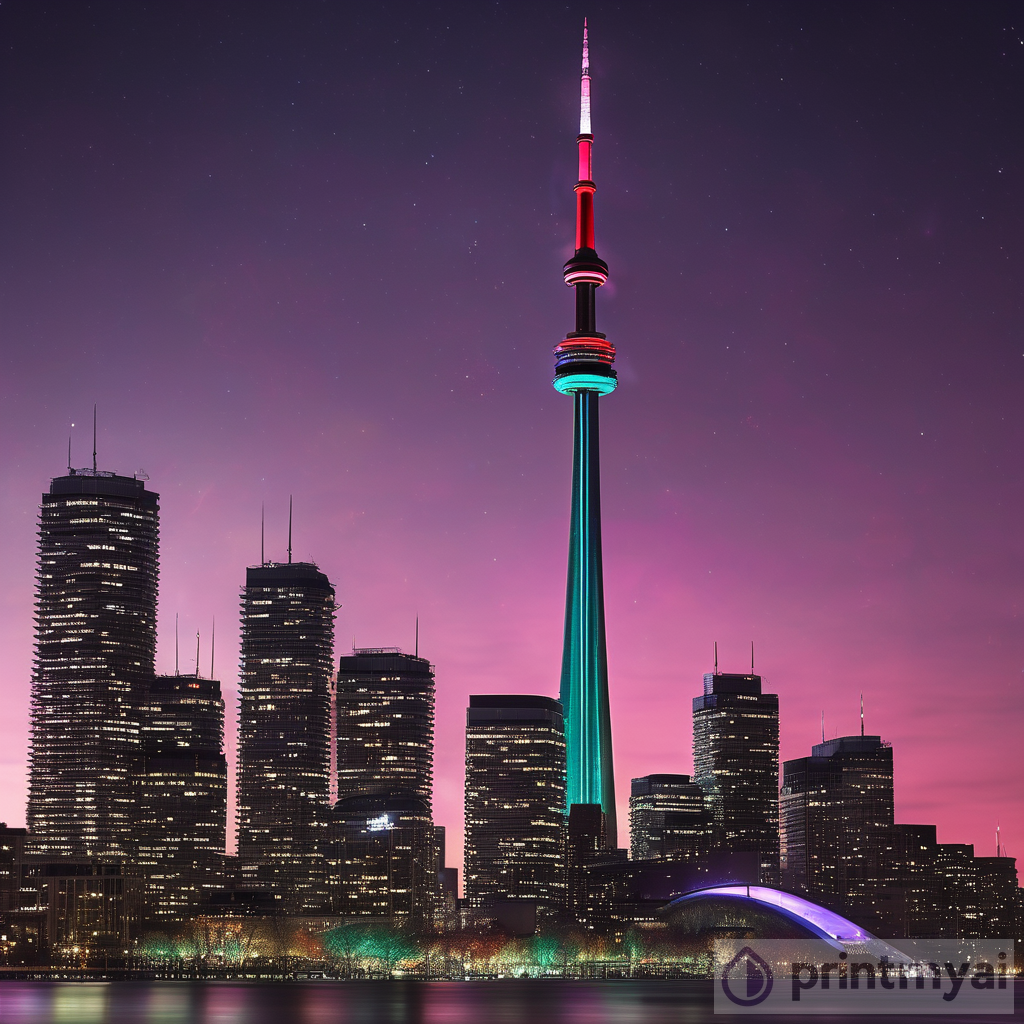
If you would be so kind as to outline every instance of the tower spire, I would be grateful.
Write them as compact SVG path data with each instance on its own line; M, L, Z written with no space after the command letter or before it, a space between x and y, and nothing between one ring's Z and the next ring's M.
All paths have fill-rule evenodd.
M92 466L94 477L97 472L97 407L94 403L93 432L93 464Z
M588 135L592 133L591 121L589 53L587 19L584 23L582 60L581 89L580 135Z
M577 138L579 175L575 188L577 206L575 252L563 269L564 282L575 291L575 327L555 349L555 390L574 397L573 465L568 572L560 698L564 709L567 767L566 809L575 804L600 804L605 820L605 842L609 848L617 847L617 840L605 632L600 503L599 398L616 389L615 348L596 328L595 292L608 279L608 267L595 251L592 157L590 74L588 26L585 21L581 81L580 133Z
M290 494L289 501L289 513L288 536L288 564L291 564L292 560L292 497Z

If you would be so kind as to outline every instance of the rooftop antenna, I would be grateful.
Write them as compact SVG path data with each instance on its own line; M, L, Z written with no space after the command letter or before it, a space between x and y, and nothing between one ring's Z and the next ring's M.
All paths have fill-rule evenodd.
M211 662L210 679L215 679L214 663L215 645L215 615L212 619L211 636Z
M178 628L178 613L176 613L175 620L175 676L179 676L179 651Z
M997 821L996 831L997 845L996 856L998 857L1002 856L1001 844L1000 835L1000 826Z
M751 641L751 676L755 675L754 674L754 643L755 642Z
M860 733L861 737L864 737L864 705L863 692L860 695Z
M718 675L718 661L717 640L714 643L714 674Z
M69 431L68 448L68 457L67 464L69 476L71 472L72 459L71 452L71 445L72 441L71 434Z
M197 645L196 652L196 666L195 675L197 679L201 678L200 673L200 634L197 629L196 638Z
M288 538L288 563L291 564L292 560L292 497L290 494L289 501L289 515Z
M94 403L93 441L93 473L96 474L97 470L97 407Z
M415 645L414 647L415 657L418 657L419 624L417 614L416 618L415 629Z
M822 710L821 715L821 740L824 745L825 740L824 719L824 710Z
M266 565L265 554L265 501L261 505L261 565Z

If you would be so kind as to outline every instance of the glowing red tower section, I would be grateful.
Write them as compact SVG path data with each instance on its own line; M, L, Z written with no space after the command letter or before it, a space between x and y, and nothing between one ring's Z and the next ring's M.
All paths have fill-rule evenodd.
M580 132L577 141L579 156L579 179L575 187L577 206L575 253L563 269L565 283L576 291L576 327L555 349L555 389L574 398L574 449L568 574L560 700L563 704L567 762L567 808L574 804L599 804L605 814L607 844L617 846L604 612L600 500L599 399L616 388L615 348L595 327L595 292L608 278L608 267L595 250L594 223L594 194L588 36L585 23L582 61Z

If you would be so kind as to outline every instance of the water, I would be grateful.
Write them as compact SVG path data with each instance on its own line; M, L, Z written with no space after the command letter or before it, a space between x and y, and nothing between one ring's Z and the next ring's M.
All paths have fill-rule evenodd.
M473 982L409 982L395 981L250 983L228 982L0 982L0 1024L670 1024L688 1024L713 1018L713 1000L710 982L652 981L608 981L512 980ZM1017 982L1015 1020L1024 1021L1024 982ZM791 1019L806 1024L824 1018L775 1016L764 1021ZM864 1019L876 1024L887 1018L877 1017L844 1019L844 1023ZM993 1022L1012 1018L990 1016L973 1020ZM890 1018L912 1024L922 1017ZM949 1021L967 1021L972 1017L943 1017Z

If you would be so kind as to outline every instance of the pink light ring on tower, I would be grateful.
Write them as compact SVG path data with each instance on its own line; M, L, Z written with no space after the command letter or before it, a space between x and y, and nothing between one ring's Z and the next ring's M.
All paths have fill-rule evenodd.
M564 278L566 285L572 287L578 284L589 283L601 286L607 282L608 273L593 266L588 266L569 269L565 271Z
M566 363L585 360L587 361L604 363L610 366L614 363L616 351L614 345L606 339L594 336L568 336L565 340L558 344L553 351L556 358L556 365L560 366Z

